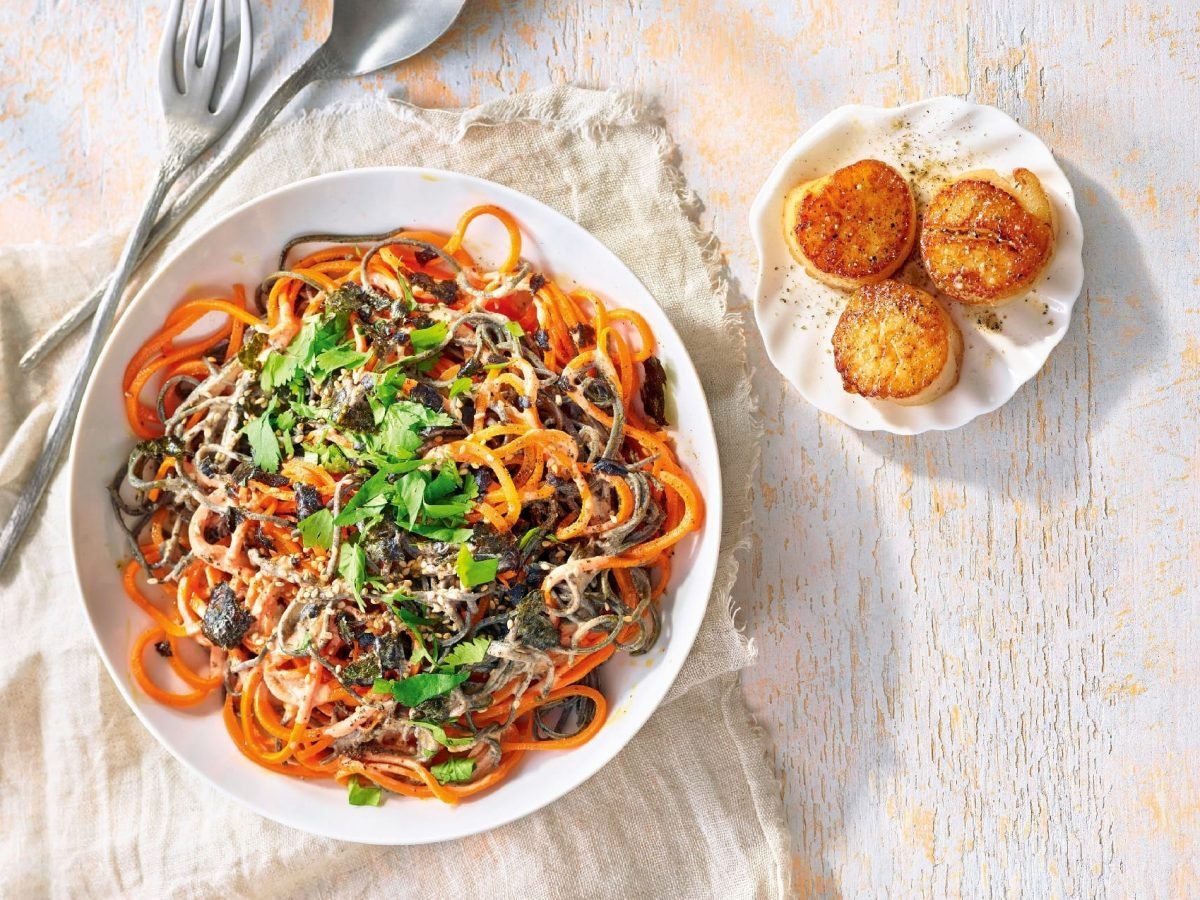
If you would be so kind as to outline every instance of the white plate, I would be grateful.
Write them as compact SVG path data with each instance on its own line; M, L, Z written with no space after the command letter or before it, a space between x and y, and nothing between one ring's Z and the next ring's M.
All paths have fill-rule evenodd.
M721 480L714 432L699 379L679 337L646 288L607 248L575 223L529 197L488 181L448 172L410 168L376 168L329 174L276 190L230 213L186 246L152 278L130 306L107 343L86 394L69 460L71 549L83 602L102 656L123 697L146 726L173 755L229 795L267 817L296 828L339 839L376 844L420 844L467 836L513 821L557 799L606 765L640 728L661 701L681 667L703 619L715 571L721 527ZM191 711L174 710L150 699L131 681L127 659L132 640L149 621L124 595L116 561L128 555L104 490L134 441L121 407L123 365L181 299L209 293L227 294L234 281L251 287L276 268L276 257L284 242L301 232L372 233L403 225L449 232L464 209L484 202L503 205L522 225L525 258L567 285L578 283L643 314L656 334L676 408L688 414L673 430L681 461L696 481L707 505L706 526L679 546L672 584L664 599L664 630L658 645L643 658L619 654L601 668L602 687L611 709L608 721L591 742L573 751L529 753L502 785L457 806L390 795L380 808L348 806L344 789L330 783L309 783L265 771L242 757L224 730L216 697ZM484 258L501 259L509 244L497 222L484 218L470 229L467 247Z
M908 434L956 428L1002 405L1039 370L1068 330L1072 308L1082 288L1082 229L1070 183L1044 143L998 109L941 96L894 109L855 105L840 107L815 124L781 157L751 206L750 223L760 262L754 312L771 361L811 404L856 428ZM909 178L921 214L936 190L950 178L973 169L992 168L1008 178L1017 166L1036 173L1054 206L1058 228L1055 254L1046 272L1028 295L987 311L946 302L964 335L965 353L958 386L929 404L907 407L845 393L832 359L831 335L849 295L813 280L790 255L782 231L782 201L789 188L864 158L877 158L894 166ZM896 278L930 289L916 252Z

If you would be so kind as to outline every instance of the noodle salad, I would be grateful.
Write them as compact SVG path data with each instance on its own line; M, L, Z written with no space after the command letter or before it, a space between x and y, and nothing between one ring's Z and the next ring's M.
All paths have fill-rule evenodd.
M602 729L608 711L596 670L616 652L645 653L660 635L658 603L670 579L672 548L704 521L700 493L679 464L666 431L666 378L650 328L637 312L607 306L588 290L565 291L522 259L518 224L500 207L468 209L451 235L405 229L381 235L302 235L282 249L278 270L255 291L253 308L239 285L226 297L183 301L129 361L123 379L126 414L138 441L108 489L131 551L123 572L126 593L153 621L132 643L130 673L148 697L177 708L223 695L223 722L240 752L265 769L300 778L338 780L353 805L378 805L386 792L455 802L502 782L526 752L578 748ZM494 269L477 262L463 247L464 234L479 215L499 219L511 238L507 257ZM192 334L211 320L222 324L203 337ZM321 248L291 262L304 244Z

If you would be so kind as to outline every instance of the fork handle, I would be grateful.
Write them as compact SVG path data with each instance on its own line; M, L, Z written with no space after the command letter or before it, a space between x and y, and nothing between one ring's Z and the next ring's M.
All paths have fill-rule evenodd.
M276 88L262 104L251 120L245 124L197 178L176 200L164 215L159 218L145 239L144 246L134 263L135 267L167 237L193 211L200 201L244 159L261 133L306 85L336 73L322 45ZM93 314L112 279L110 275L83 301L52 326L21 358L19 365L22 370L31 371L56 347Z
M85 388L110 328L124 288L137 264L139 252L146 240L157 213L170 187L187 164L180 156L171 156L161 165L141 214L127 240L115 270L100 300L93 322L85 353L50 425L49 433L32 474L26 483L6 524L0 534L0 573L4 570L38 509L40 501L72 432Z

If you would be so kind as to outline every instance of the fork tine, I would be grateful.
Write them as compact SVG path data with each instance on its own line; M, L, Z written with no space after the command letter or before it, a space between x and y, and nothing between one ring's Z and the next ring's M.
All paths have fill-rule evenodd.
M162 40L159 56L159 82L161 90L165 90L169 84L177 93L180 89L176 72L176 58L179 26L181 21L183 4L184 0L173 0L167 16L167 21Z
M248 84L253 54L253 30L249 0L240 0L239 9L239 42L238 53L233 74L227 87L226 102L236 108L242 103Z
M182 68L184 82L183 89L185 93L192 93L194 71L197 67L199 37L206 0L196 0L192 13L185 42L183 63Z
M196 96L206 101L210 110L216 107L214 91L219 71L224 37L224 0L211 0L211 7L207 46L195 86Z

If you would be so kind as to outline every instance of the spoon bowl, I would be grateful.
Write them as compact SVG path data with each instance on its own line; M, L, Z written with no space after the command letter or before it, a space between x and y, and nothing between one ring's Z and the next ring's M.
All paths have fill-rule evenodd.
M161 216L146 241L139 260L160 244L206 195L245 157L254 141L301 89L316 81L365 75L408 59L430 46L453 25L467 0L335 0L331 30L325 42L276 88L206 169L176 201L169 211ZM30 371L94 312L109 280L105 281L40 339L20 360L20 368Z
M409 59L431 45L451 27L465 5L466 0L338 0L334 5L331 31L322 48L327 63L342 77L361 76Z

